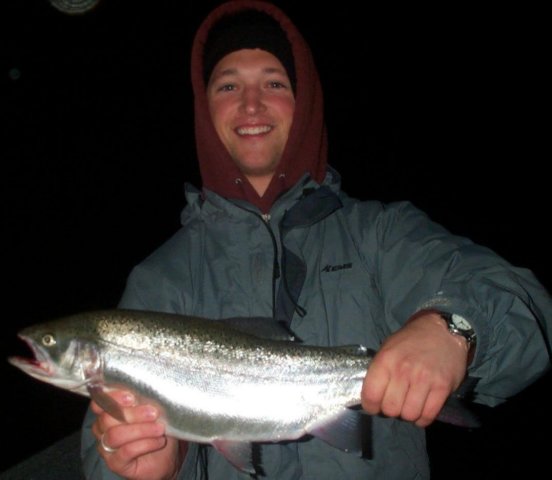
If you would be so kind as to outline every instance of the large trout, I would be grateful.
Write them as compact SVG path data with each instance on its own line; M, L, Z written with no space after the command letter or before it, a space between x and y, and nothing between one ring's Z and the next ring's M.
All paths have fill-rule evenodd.
M361 346L321 347L302 345L268 319L210 320L180 315L126 310L109 310L80 314L25 328L19 335L32 349L35 359L12 357L10 363L37 379L92 398L110 414L124 421L122 412L106 393L112 389L125 389L134 393L139 403L149 403L158 407L168 435L194 442L211 444L239 469L253 473L251 442L273 442L296 439L311 434L342 450L361 453L360 411L351 407L359 405L362 383L374 353ZM470 417L461 417L463 422L470 426Z

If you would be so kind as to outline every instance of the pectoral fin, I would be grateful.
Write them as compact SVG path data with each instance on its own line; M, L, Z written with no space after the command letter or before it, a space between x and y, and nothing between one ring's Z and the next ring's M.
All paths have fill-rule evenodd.
M126 420L119 404L111 397L107 394L103 385L95 383L89 383L87 387L90 396L92 400L96 402L102 409L108 413L113 417L123 422L127 421Z

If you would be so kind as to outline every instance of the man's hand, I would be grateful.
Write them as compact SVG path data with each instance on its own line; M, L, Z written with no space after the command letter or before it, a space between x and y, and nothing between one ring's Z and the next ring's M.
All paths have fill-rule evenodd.
M130 393L123 391L117 391L110 394L115 401L119 404L126 420L124 423L114 418L99 407L95 402L91 402L91 409L98 416L92 427L92 431L98 441L98 451L111 471L129 480L170 480L176 478L179 469L187 450L187 443L165 435L165 426L157 420L160 413L151 405L136 405L133 397Z
M399 330L386 339L370 366L364 381L361 395L362 407L370 414L383 414L390 417L398 417L412 422L421 427L426 427L435 419L447 399L459 386L463 380L467 370L468 348L466 340L450 333L441 317L436 312L426 311L416 315Z

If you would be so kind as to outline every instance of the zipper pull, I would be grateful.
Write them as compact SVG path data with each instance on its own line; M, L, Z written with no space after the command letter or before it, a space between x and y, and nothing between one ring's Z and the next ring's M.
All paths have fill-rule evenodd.
M268 224L270 220L271 217L269 213L264 213L266 214L261 214L261 218Z

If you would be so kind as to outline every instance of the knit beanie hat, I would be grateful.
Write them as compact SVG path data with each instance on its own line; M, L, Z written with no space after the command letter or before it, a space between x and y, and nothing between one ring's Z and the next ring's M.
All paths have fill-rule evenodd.
M277 21L263 12L254 10L247 10L235 14L227 15L220 19L210 32L204 50L204 80L207 85L213 69L224 56L234 51L242 49L253 49L258 48L266 51L277 57L286 70L294 92L296 85L296 76L293 56L291 46L286 35Z

